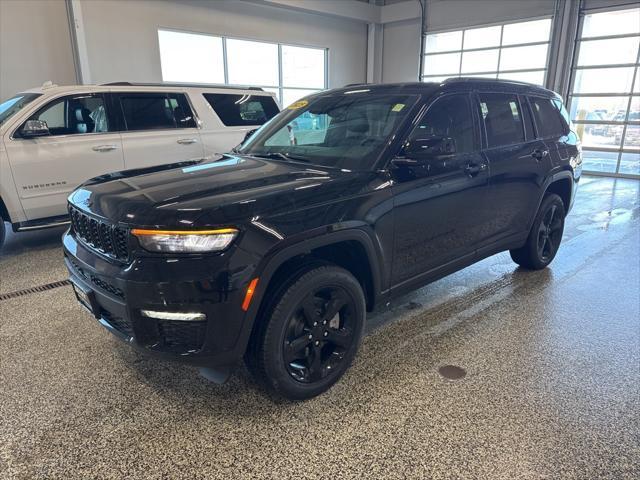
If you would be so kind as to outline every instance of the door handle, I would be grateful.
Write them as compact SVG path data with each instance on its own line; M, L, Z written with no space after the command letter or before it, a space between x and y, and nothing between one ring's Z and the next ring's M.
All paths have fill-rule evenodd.
M464 169L464 171L468 176L473 177L485 170L487 165L483 163L479 164L472 163L468 163Z
M177 143L183 145L187 145L197 143L197 139L193 138L184 138L186 139L181 139L177 140Z
M536 149L531 153L531 157L535 158L536 160L540 161L544 158L549 154L549 150L544 150Z
M92 147L92 150L98 152L107 152L112 151L117 149L117 146L112 144L108 144L110 145L100 145Z

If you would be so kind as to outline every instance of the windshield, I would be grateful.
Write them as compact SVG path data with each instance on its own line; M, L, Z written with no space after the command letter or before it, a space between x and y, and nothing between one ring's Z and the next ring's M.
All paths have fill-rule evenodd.
M34 93L26 93L22 94L19 94L5 101L0 104L0 125L2 125L5 121L24 107L36 98L40 96L40 94Z
M353 170L371 170L399 126L418 99L418 95L405 95L371 94L362 90L354 93L322 94L295 102L264 126L239 149L240 153L292 161L308 162L316 165Z

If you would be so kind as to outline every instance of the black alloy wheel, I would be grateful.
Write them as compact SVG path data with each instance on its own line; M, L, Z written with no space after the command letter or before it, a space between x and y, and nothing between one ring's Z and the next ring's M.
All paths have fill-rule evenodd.
M517 249L510 250L511 257L516 263L525 268L535 270L545 268L555 257L559 249L562 239L566 214L563 201L557 194L547 193L544 198L536 215L525 245Z
M268 292L270 300L256 320L257 324L245 356L246 364L256 380L273 395L290 400L302 400L311 398L328 390L349 368L357 352L364 328L366 313L366 305L364 291L357 279L348 271L338 266L315 261L293 273L287 280Z
M345 355L355 340L354 321L354 307L345 290L340 286L322 287L310 293L303 299L289 321L283 345L283 354L287 371L297 381L307 383L317 382L338 369L339 364L344 361Z
M563 220L560 216L560 213L557 205L552 204L545 213L539 225L538 232L538 236L537 249L539 258L544 262L548 263L555 255L560 245L563 231Z

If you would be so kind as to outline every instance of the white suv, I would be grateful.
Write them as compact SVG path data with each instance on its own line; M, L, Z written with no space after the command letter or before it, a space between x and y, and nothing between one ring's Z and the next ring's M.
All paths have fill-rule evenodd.
M39 88L20 93L0 104L0 219L11 223L15 232L67 224L66 198L71 191L86 180L106 173L199 160L220 152L226 152L241 142L247 134L275 116L279 111L274 94L255 88L240 88L166 84L146 85L121 82L95 86L71 86L59 87L48 83ZM0 220L0 247L4 237L4 222Z

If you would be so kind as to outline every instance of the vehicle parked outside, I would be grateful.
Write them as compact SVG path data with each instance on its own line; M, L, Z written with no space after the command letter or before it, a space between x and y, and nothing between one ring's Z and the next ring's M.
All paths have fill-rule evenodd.
M508 81L457 79L443 82L351 86L310 96L291 105L246 141L237 151L202 164L143 174L114 174L86 183L68 197L72 226L63 238L65 260L78 300L103 326L130 345L148 353L206 368L223 380L243 358L257 380L272 393L293 400L307 399L325 391L341 377L357 354L367 312L397 296L507 249L516 263L527 269L543 269L553 260L560 246L565 217L571 208L581 173L581 149L559 95L539 87Z
M241 142L249 131L256 129L279 112L274 95L257 88L238 88L172 84L146 85L119 82L105 85L60 87L49 84L17 95L0 104L0 219L11 223L15 232L68 224L66 200L72 190L88 179L111 172L200 161L217 153L227 151ZM4 222L0 220L0 247L4 236Z

